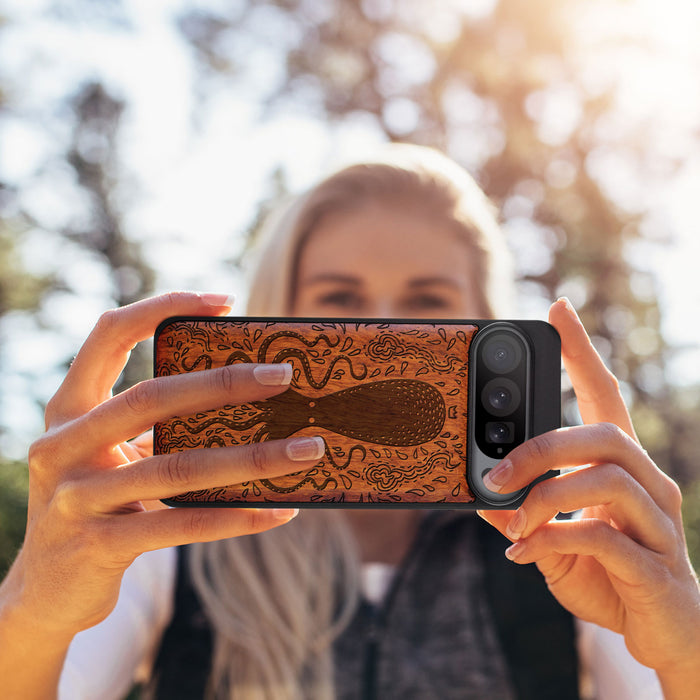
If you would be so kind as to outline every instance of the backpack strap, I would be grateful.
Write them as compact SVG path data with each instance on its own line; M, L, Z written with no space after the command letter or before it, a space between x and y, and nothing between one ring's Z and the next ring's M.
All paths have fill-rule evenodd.
M503 651L511 671L513 685L520 700L579 700L578 665L573 616L560 605L549 591L542 575L534 564L524 565L515 564L505 557L504 551L511 542L479 517L481 531L480 538L483 548L486 587L490 605Z
M146 697L157 699L164 698L171 700L188 700L205 697L205 690L210 673L213 654L213 637L211 627L198 598L189 574L188 557L188 546L177 546L177 573L173 617L163 636L158 654L155 661L151 680L147 688Z

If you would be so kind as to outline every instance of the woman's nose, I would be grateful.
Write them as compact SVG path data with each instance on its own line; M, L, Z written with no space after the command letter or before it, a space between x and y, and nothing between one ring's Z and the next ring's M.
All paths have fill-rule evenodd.
M391 299L377 299L367 306L367 316L370 318L380 319L391 318L397 318L401 316L395 304Z

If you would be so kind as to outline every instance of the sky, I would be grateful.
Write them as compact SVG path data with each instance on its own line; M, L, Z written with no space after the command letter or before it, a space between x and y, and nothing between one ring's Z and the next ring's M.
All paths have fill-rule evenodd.
M80 258L45 232L70 219L81 207L67 173L48 167L45 178L34 178L65 135L57 106L59 99L87 77L98 76L129 101L121 132L123 158L129 181L122 194L130 203L127 228L131 236L144 242L146 253L160 267L159 289L185 288L232 292L245 299L245 281L233 275L224 260L238 252L238 233L249 223L258 204L265 198L268 173L281 164L292 189L302 189L335 166L369 153L384 139L375 126L361 117L330 128L299 108L263 121L259 102L267 86L280 79L280 69L268 53L251 51L250 61L256 61L255 81L213 94L197 128L193 128L197 76L188 50L171 21L181 8L215 4L218 0L191 2L180 0L124 1L135 31L115 31L106 24L61 23L41 17L46 0L0 2L0 13L13 17L12 27L0 33L0 76L13 86L13 112L0 122L0 177L20 184L34 179L35 185L25 188L23 203L46 225L29 234L24 261L28 269L45 273L63 259L64 273L81 293L80 302L68 295L56 295L42 312L46 318L61 318L60 333L45 332L38 344L27 343L34 329L30 320L19 316L6 321L4 356L7 394L29 397L25 386L37 365L73 353L101 311L111 306L111 289L98 262ZM627 252L638 268L649 270L657 280L663 311L663 330L670 343L696 348L669 369L669 378L675 382L700 381L699 281L700 241L696 203L700 192L700 47L700 4L683 0L633 0L613 13L610 3L592 0L580 18L582 34L596 43L586 63L590 82L618 79L619 122L609 124L610 138L630 124L654 118L661 124L651 151L684 159L679 172L658 171L653 183L641 183L626 163L590 159L621 203L650 206L648 240ZM564 93L550 96L542 107L542 128L546 138L558 139L576 119L576 104ZM0 402L1 420L19 437L6 450L19 453L40 421L28 397L24 407ZM605 35L621 26L648 39L654 50L606 53ZM451 0L476 17L491 10L492 0ZM39 382L47 399L59 384L61 375L48 369ZM546 312L542 301L536 301L521 315L540 316ZM664 75L660 92L647 89L658 74ZM35 420L20 424L20 415L34 414Z

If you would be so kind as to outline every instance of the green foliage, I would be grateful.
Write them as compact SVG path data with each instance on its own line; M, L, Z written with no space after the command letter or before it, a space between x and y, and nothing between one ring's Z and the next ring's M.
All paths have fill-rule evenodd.
M17 222L0 220L0 316L10 310L32 310L36 309L40 299L51 288L52 280L48 277L39 277L27 273L22 267L17 246L22 236L22 231Z
M699 479L684 489L683 512L684 527L686 534L688 548L693 565L696 571L700 571L700 479Z
M28 476L26 464L19 462L0 461L0 580L14 559L23 539L26 525L27 496L28 488Z

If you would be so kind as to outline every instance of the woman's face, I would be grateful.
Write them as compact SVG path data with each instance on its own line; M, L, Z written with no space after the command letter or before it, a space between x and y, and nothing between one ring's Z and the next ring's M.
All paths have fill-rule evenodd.
M434 223L426 214L417 214L410 206L403 208L397 205L372 204L354 212L341 212L325 216L310 235L300 255L295 301L292 311L295 315L316 317L425 318L477 318L484 315L474 286L473 263L468 246L446 223Z

